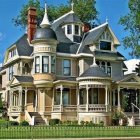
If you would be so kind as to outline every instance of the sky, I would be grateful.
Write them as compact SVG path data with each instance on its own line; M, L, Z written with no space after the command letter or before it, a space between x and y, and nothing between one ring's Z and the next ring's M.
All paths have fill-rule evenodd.
M22 8L23 4L26 4L28 0L0 0L1 4L0 5L0 63L2 63L4 59L6 49L12 45L18 39L25 33L25 30L24 30L19 27L15 27L13 21L12 23L12 18L17 16L18 15L21 8ZM122 39L129 33L124 32L123 28L124 27L118 24L118 23L121 16L125 15L129 12L128 5L128 1L130 0L96 0L96 8L99 13L98 19L99 18L102 24L103 23L108 19L108 21L109 25L119 40L121 44L121 46L119 46L117 50L123 55L124 55L126 59L131 59L131 58L128 53L130 51L128 50L124 50L123 44L122 43ZM53 5L66 4L67 2L67 0L40 0L42 6L44 6L44 2L47 2L48 5L52 4Z

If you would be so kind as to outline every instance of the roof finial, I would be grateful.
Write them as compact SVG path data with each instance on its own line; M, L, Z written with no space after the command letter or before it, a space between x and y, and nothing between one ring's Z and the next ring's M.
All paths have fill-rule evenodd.
M72 0L71 6L71 10L74 11L74 2Z
M106 23L108 23L108 18L106 16Z
M44 28L50 26L50 24L47 13L47 5L45 1L45 13L42 21L40 25L43 29Z

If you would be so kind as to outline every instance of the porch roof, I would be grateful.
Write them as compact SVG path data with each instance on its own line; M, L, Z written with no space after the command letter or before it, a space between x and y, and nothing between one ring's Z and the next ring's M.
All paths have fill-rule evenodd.
M86 77L84 78L89 77L97 77L106 78L104 79L109 78L110 78L108 74L107 74L97 65L91 65L93 66L89 66L91 67L84 72L84 73L79 76L79 78L82 77L80 78Z

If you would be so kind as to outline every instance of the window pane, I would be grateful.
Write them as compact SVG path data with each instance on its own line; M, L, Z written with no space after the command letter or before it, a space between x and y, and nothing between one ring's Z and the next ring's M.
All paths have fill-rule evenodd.
M107 67L107 73L110 77L111 75L111 67Z
M39 73L40 71L40 57L38 56L36 57L35 58L35 73Z
M64 68L64 75L70 75L70 68Z
M48 68L49 64L48 66L49 62L49 57L47 56L43 56L42 59L42 72L46 72L45 73L49 72L49 66Z
M67 34L72 34L72 26L71 25L67 25Z
M111 50L111 42L100 41L100 49L103 50Z
M75 25L75 34L79 34L79 26L77 25Z
M55 73L55 56L51 56L51 73Z
M70 60L64 60L64 67L70 67Z
M69 60L64 60L63 63L63 74L69 76L67 75L71 75L71 61Z

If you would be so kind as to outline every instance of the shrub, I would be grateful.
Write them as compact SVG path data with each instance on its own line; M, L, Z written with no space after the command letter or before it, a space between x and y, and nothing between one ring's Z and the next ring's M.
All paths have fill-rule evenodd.
M18 126L20 124L16 121L9 121L9 125L14 126Z
M49 125L52 125L50 126L55 125L56 125L60 124L60 120L58 119L50 119L49 121Z
M99 124L99 126L103 127L104 125L104 121L100 121Z
M20 122L20 125L23 126L29 126L29 123L28 122L24 120L25 121Z

